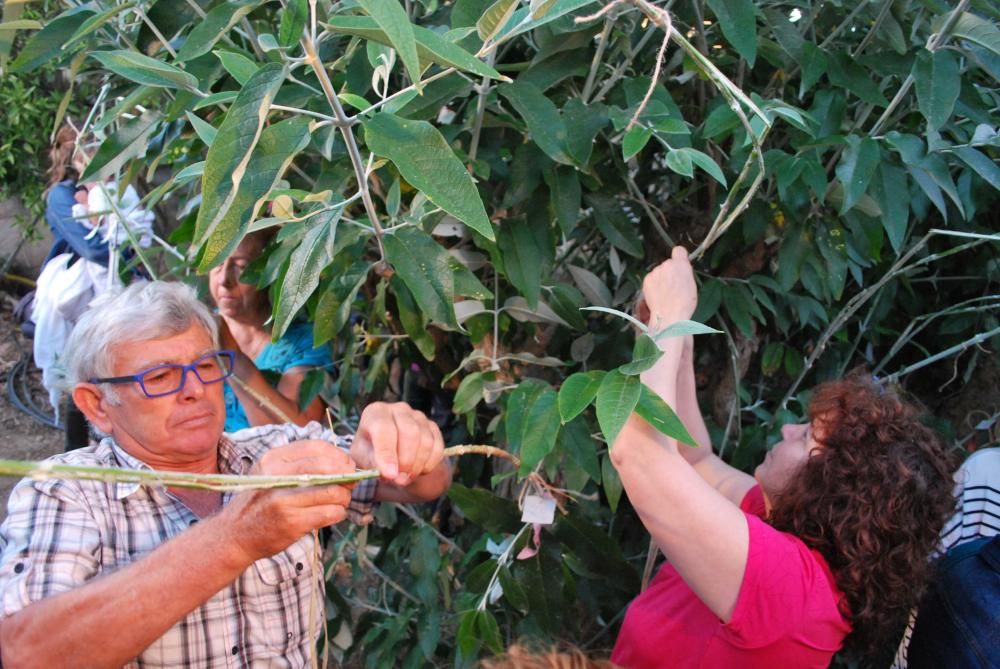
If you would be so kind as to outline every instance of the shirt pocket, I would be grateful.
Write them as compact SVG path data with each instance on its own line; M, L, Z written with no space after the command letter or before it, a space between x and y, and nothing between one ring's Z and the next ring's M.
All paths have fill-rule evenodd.
M252 572L256 581L252 587L254 602L245 601L247 615L257 619L252 621L251 643L263 645L268 655L275 653L279 656L291 657L311 648L320 628L324 611L324 598L317 581L321 576L312 573L313 545L312 535L308 535L281 552L254 562ZM318 607L313 634L308 633L311 606ZM315 598L315 604L310 603L311 598Z

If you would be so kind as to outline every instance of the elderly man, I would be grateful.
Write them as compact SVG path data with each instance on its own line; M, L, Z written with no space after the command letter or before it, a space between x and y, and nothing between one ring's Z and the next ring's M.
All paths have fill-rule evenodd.
M11 496L7 520L0 530L0 649L5 667L302 667L310 662L323 615L323 575L312 570L316 548L311 530L352 518L368 518L374 500L421 501L439 497L451 482L440 432L430 420L403 404L373 404L365 409L348 454L335 436L314 422L304 428L287 425L266 426L223 435L224 407L221 381L231 373L231 353L218 350L215 320L189 288L177 283L154 282L132 286L89 311L76 326L67 347L66 366L74 400L95 427L109 436L98 445L51 458L62 463L214 474L332 474L377 466L383 478L356 485L225 494L208 491L67 480L22 481Z

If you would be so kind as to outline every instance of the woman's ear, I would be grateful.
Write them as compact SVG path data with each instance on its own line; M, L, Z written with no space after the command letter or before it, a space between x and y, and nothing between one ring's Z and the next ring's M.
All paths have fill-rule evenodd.
M85 383L78 383L72 391L72 398L77 407L96 428L106 434L110 434L112 425L110 418L106 410L107 400L95 384Z

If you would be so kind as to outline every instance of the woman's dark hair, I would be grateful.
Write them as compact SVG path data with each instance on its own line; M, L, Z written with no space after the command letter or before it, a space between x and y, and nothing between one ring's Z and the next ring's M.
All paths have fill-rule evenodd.
M808 413L822 448L805 463L800 473L776 496L769 520L775 528L793 534L824 556L844 597L840 607L854 628L845 643L849 650L871 657L895 642L909 611L917 603L931 574L930 554L938 542L940 529L956 508L952 476L955 464L936 434L920 422L917 409L867 378L855 374L846 379L822 384L815 389Z

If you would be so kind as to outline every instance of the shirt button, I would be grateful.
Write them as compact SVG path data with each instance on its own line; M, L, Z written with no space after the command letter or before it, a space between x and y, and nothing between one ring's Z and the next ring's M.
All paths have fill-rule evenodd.
M295 566L296 571L298 572L302 572L304 568L304 567L303 563L299 562L297 562Z
M13 570L15 574L19 574L23 572L25 568L24 564L20 562L19 562L14 565Z
M291 640L293 638L293 634L289 632L286 636L287 640Z
M232 650L232 654L235 655L237 655L239 651L239 650L238 646L233 646Z
M192 519L189 524L189 526L193 526L198 523L198 519Z

